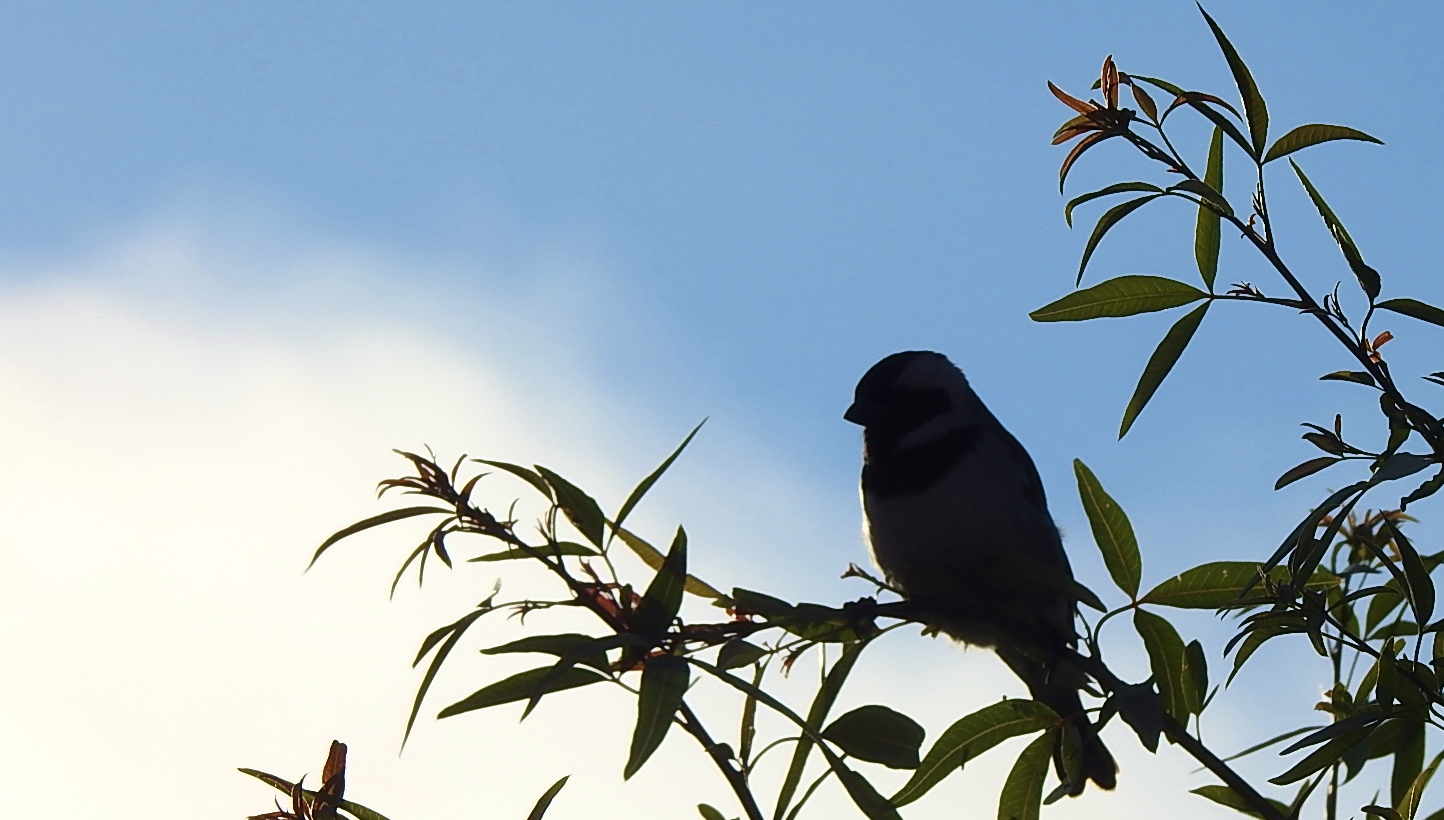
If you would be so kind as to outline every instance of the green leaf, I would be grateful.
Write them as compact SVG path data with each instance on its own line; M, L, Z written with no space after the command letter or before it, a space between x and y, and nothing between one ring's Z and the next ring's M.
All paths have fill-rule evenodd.
M1374 482L1382 482L1407 477L1428 468L1433 462L1430 457L1412 453L1394 453L1386 458L1374 471Z
M866 646L866 642L857 642L847 647L828 672L817 692L807 714L806 722L814 731L820 731L846 680L850 674L861 652ZM783 817L799 785L814 743L812 738L804 735L797 742L782 786L779 792L774 816Z
M1407 510L1409 504L1415 501L1421 500L1437 493L1440 489L1444 489L1444 467L1439 472L1425 481L1413 491L1401 499L1400 506L1401 511Z
M1207 298L1208 294L1182 282L1161 277L1140 275L1128 275L1108 280L1099 284L1070 294L1030 313L1029 317L1038 322L1082 321L1106 317L1122 317L1165 310Z
M307 571L312 567L325 551L338 542L348 537L377 526L412 517L428 514L454 514L454 510L429 506L414 506L390 511L368 518L344 528L326 539L315 552L307 567Z
M659 570L666 557L648 542L626 529L616 528L614 532L646 565L655 570ZM714 600L724 598L723 594L701 580L689 574L686 578L684 588L686 592L702 597Z
M846 754L861 760L880 764L896 769L916 769L920 762L919 750L925 736L924 728L907 716L882 705L866 705L848 712L834 720L822 733L825 738L839 746Z
M1190 714L1201 714L1207 701L1209 682L1206 655L1201 642L1194 640L1187 644L1184 651L1182 677L1185 700Z
M575 542L556 542L550 545L536 547L535 552L531 553L519 548L511 547L503 551L488 554L468 559L468 562L494 562L529 558L539 554L550 557L567 556L595 556L599 554L595 549Z
M1005 781L999 799L998 820L1039 820L1041 807L1043 785L1048 774L1051 755L1055 744L1052 733L1044 733L1029 743L1019 755Z
M1444 753L1440 753L1432 760L1428 767L1421 771L1409 788L1402 800L1395 807L1406 820L1412 820L1416 816L1423 793L1444 758Z
M1391 520L1385 519L1385 526L1392 538L1402 558L1404 576L1407 584L1408 596L1415 613L1417 622L1422 625L1430 622L1434 610L1436 593L1430 573L1431 567L1426 566L1423 560L1411 543Z
M1373 387L1375 383L1374 379L1369 373L1361 371L1354 371L1340 370L1321 376L1319 380L1327 380L1344 381L1362 384Z
M556 502L568 519L587 540L597 547L601 547L604 532L605 518L597 502L583 491L556 473L538 465L536 469L555 492Z
M541 796L528 816L526 820L541 820L557 795L566 784L569 779L569 775L561 778L557 781Z
M1268 150L1263 159L1265 164L1299 150L1325 142L1337 140L1356 140L1383 145L1382 141L1361 131L1348 127L1323 124L1309 124L1296 127L1277 140Z
M690 679L690 667L684 658L663 654L649 659L644 666L638 699L638 716L631 742L629 757L624 770L624 781L634 775L662 743L686 692ZM680 601L680 586L677 593Z
M1329 230L1339 246L1348 264L1371 303L1375 300L1380 293L1381 285L1379 273L1365 263L1356 245L1341 222L1299 166L1291 158L1289 161Z
M1200 205L1196 220L1194 248L1196 263L1206 287L1212 291L1217 273L1221 239L1221 217L1216 210ZM1223 134L1221 129L1215 127L1210 145L1204 181L1214 191L1222 192L1224 186L1223 163Z
M1309 460L1294 467L1284 473L1276 482L1274 489L1278 490L1288 485L1342 461L1343 459L1330 456L1325 456Z
M856 806L863 811L868 820L902 820L896 809L886 798L882 796L870 782L838 760L831 762L831 766Z
M279 777L258 770L247 768L239 768L240 772L256 778L278 790L289 795L296 785ZM378 812L356 803L342 799L336 804L338 808L351 814L358 820L388 820ZM314 801L317 795L315 791L302 789L308 800Z
M1368 736L1375 729L1372 724L1334 738L1308 755L1284 773L1268 780L1277 785L1287 785L1300 780L1334 763L1360 742L1365 742Z
M706 418L689 433L675 450L650 474L639 483L623 504L617 515L613 527L620 528L627 517L644 496L681 454L706 422Z
M707 804L698 804L697 808L699 813L704 820L726 820L725 816L717 809Z
M464 699L445 708L439 713L438 718L445 718L476 710L498 705L531 699L539 684L552 670L552 666L545 666L519 673L486 686ZM587 685L608 679L596 672L583 667L572 667L554 678L541 694L546 694Z
M901 807L920 798L950 774L988 750L1007 739L1058 726L1059 716L1042 704L1028 700L1004 700L973 713L957 721L941 734L928 751L910 779L890 800L894 806Z
M1077 206L1096 199L1124 192L1139 192L1162 193L1163 189L1150 183L1142 182L1125 182L1113 184L1098 190L1078 196L1069 201L1065 207L1065 220L1068 226L1072 227L1072 213Z
M734 639L724 643L718 655L717 666L722 669L731 669L753 664L767 654L766 650L744 640L740 639Z
M1207 563L1187 570L1159 584L1138 600L1142 603L1190 609L1217 609L1236 601L1250 585L1258 579L1262 567L1258 562L1236 561L1221 561ZM1340 579L1331 573L1318 570L1305 586L1308 590L1321 591L1338 585ZM1277 568L1270 575L1282 583L1286 576L1284 568Z
M1239 795L1226 785L1208 785L1192 789L1191 793L1199 795L1219 804L1233 809L1247 815L1259 818L1264 817L1251 803ZM1281 816L1290 817L1290 810L1287 805L1279 801L1268 799L1268 801Z
M505 462L482 459L474 459L475 462L498 468L523 479L549 500L553 499L553 492L544 479L534 471L525 467Z
M734 588L730 597L737 606L748 613L760 616L767 620L772 621L789 617L795 613L795 607L787 602L769 595L741 588Z
M1207 208L1218 214L1231 216L1234 212L1232 206L1224 197L1222 193L1203 181L1187 179L1170 187L1167 192L1183 192L1193 194L1201 199L1201 207Z
M1159 344L1147 363L1126 409L1120 427L1119 438L1124 437L1138 416L1176 363L1196 332L1210 304L1206 303L1191 311L1173 325Z
M1406 721L1401 726L1400 736L1394 755L1394 761L1391 773L1391 798L1395 808L1405 813L1406 798L1411 788L1423 772L1425 751L1425 733L1422 725L1414 721Z
M640 602L633 622L634 630L641 635L655 637L664 634L680 609L686 576L687 540L684 529L679 526L672 545L661 567L654 576Z
M578 658L577 662L605 672L610 669L605 650L598 645L598 638L580 633L561 633L563 634L529 636L499 646L480 650L482 654L492 655L516 653L542 653L561 657L572 655Z
M1444 310L1414 299L1403 298L1380 301L1376 307L1413 318L1439 326L1444 326Z
M1141 578L1141 559L1135 534L1126 514L1112 497L1107 494L1094 474L1081 460L1075 459L1073 463L1080 496L1096 542L1102 553L1105 564L1113 580L1132 600L1136 600Z
M1161 196L1161 194L1151 194L1122 203L1111 208L1102 215L1097 222L1086 244L1080 264L1076 283L1080 283L1088 262L1099 244L1109 230L1127 216L1145 204Z
M413 665L414 667L445 634L446 639L440 647L428 668L418 689L404 732L402 746L404 748L426 694L435 677L444 662L470 625L492 609L488 606L467 614L454 623L432 633L425 641Z
M1268 117L1266 105L1248 68L1222 30L1200 5L1199 8L1215 37L1228 63L1240 93L1253 147L1253 154L1256 158L1262 154L1267 141Z
M1185 645L1176 630L1165 618L1139 608L1134 614L1135 627L1143 640L1150 660L1150 665L1165 711L1180 723L1185 722L1192 711L1186 691L1184 667Z

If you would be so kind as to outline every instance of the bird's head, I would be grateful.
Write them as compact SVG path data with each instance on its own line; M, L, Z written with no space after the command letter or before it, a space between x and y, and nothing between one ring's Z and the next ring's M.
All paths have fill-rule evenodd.
M925 438L935 430L939 435L954 427L974 424L982 420L987 413L960 370L941 354L929 351L907 351L889 355L870 368L857 385L854 401L844 415L844 419L864 427L870 438L876 436L895 440Z

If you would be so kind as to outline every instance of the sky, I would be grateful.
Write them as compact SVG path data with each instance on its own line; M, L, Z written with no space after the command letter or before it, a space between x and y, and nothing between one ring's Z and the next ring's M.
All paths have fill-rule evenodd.
M160 818L262 813L272 793L234 768L317 774L332 737L352 744L349 794L394 819L524 817L538 794L564 773L574 776L548 817L689 816L700 798L729 808L724 786L678 736L629 784L619 777L632 715L616 698L570 692L518 725L516 709L422 723L399 756L401 730L420 674L408 666L422 637L487 595L497 574L468 566L386 594L414 530L367 535L302 573L313 547L339 527L380 510L374 484L404 470L392 447L546 464L590 489L611 509L702 418L707 426L635 519L656 540L685 523L696 572L717 586L760 588L785 598L843 602L867 591L837 577L850 561L865 562L856 492L860 433L840 419L860 373L890 351L945 351L1037 461L1080 580L1111 591L1075 494L1071 462L1083 458L1132 517L1143 548L1145 586L1205 560L1264 558L1340 472L1273 493L1277 475L1313 454L1296 425L1334 416L1377 439L1363 390L1316 379L1349 363L1307 320L1278 310L1222 304L1124 441L1117 424L1141 368L1172 316L1039 326L1026 313L1070 291L1095 205L1064 224L1052 131L1071 114L1046 92L1046 80L1082 95L1109 53L1123 69L1235 98L1228 70L1193 3L1163 2L985 4L335 3L9 3L0 8L0 421L0 695L0 804L10 816ZM1208 7L1252 66L1278 132L1310 121L1353 125L1387 143L1323 145L1297 156L1384 278L1384 294L1441 303L1436 107L1426 84L1442 70L1434 6L1217 0ZM889 702L937 733L962 714L1021 689L990 655L899 633L873 651L843 703ZM1304 647L1283 646L1253 662L1204 722L1208 740L1230 751L1309 717L1326 670ZM1119 790L1048 807L1050 817L1225 816L1185 790L1210 781L1174 748L1150 757L1118 726L1107 735L1123 766ZM1164 201L1117 229L1090 264L1089 281L1132 272L1193 279L1192 212ZM1284 251L1311 286L1326 290L1349 273L1287 169L1270 169L1270 199ZM991 805L1016 746L1005 747L907 810L907 818L955 817L958 805ZM1154 172L1111 144L1092 151L1069 180L1069 195ZM1389 350L1396 374L1438 371L1436 328L1398 320ZM520 665L463 651L435 685L437 707ZM1281 288L1239 242L1225 242L1220 280ZM1178 623L1206 640L1216 670L1229 626L1191 615ZM1419 543L1436 539L1437 501L1417 506ZM1120 639L1116 663L1141 680L1142 655ZM474 650L519 632L499 622L468 641ZM1179 144L1199 156L1207 131L1190 124ZM519 489L496 479L488 499L502 508ZM1244 174L1231 172L1229 195L1246 202ZM1247 770L1263 777L1282 769L1276 757ZM846 805L824 791L816 817Z

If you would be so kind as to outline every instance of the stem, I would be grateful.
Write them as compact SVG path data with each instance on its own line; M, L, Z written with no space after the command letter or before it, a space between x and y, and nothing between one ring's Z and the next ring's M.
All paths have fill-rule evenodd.
M1164 713L1162 729L1163 734L1183 749L1217 776L1267 820L1289 820L1270 802L1258 792L1243 778L1169 715ZM1103 664L1101 660L1070 651L1065 656L1109 691L1116 691L1127 685Z
M684 701L679 705L679 711L685 720L680 725L700 743L727 780L741 804L749 820L765 820L744 776L732 763L719 744L714 742L694 712Z

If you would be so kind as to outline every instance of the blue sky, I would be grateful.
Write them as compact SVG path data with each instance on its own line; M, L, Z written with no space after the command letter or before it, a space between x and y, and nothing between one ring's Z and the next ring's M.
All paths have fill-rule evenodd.
M12 500L3 546L29 603L6 633L12 653L56 645L43 625L57 583L29 547L46 532L45 500L76 489L43 466L62 453L91 465L96 493L230 454L235 471L209 467L218 490L193 499L213 516L263 518L283 574L300 595L382 596L392 558L377 545L350 575L291 578L311 543L370 507L368 486L388 474L387 447L420 445L548 463L615 499L703 415L710 426L656 497L655 525L684 521L704 538L696 560L713 581L834 600L860 591L833 580L846 561L861 559L855 491L859 434L839 419L858 375L885 353L915 347L946 351L1038 460L1080 576L1094 588L1108 588L1072 490L1071 459L1085 458L1133 516L1145 548L1145 584L1207 559L1266 555L1331 478L1272 494L1273 478L1312 453L1296 436L1298 421L1370 420L1363 391L1314 379L1347 363L1306 320L1263 308L1218 310L1126 441L1115 442L1118 420L1138 373L1171 317L1044 327L1025 314L1068 291L1095 207L1065 227L1050 134L1069 113L1046 93L1045 80L1081 94L1110 52L1122 68L1234 97L1227 69L1192 3L1026 4L248 4L44 2L0 8L0 298L9 317L8 439L35 503ZM1430 5L1217 2L1209 6L1251 65L1270 106L1275 134L1302 122L1346 123L1382 138L1387 146L1328 144L1299 156L1395 295L1441 303L1437 139L1440 12ZM1091 281L1128 272L1193 278L1190 212L1161 202L1116 232L1091 265ZM95 550L109 536L131 544L136 565L157 567L192 530L150 528L185 516L182 490L158 483L104 521L80 519L67 550ZM1349 276L1295 183L1276 172L1271 187L1286 252L1316 288ZM407 657L417 637L455 609L406 610L395 651L367 662L397 679L371 706L404 713ZM1070 193L1152 171L1108 145L1075 170ZM1440 370L1434 329L1393 325L1396 372ZM222 735L208 766L263 765L248 757L291 744ZM1220 280L1280 288L1243 248L1226 243ZM297 485L246 486L294 455L332 464ZM1239 721L1286 704L1307 714L1308 679L1260 704L1231 707ZM170 591L212 576L214 548L191 555L192 570L156 570ZM242 635L249 613L240 597L217 626ZM113 816L140 812L129 798L96 797ZM53 689L44 679L4 684L28 698ZM277 604L272 629L310 611ZM261 810L238 788L234 811ZM1206 133L1195 127L1183 140L1197 152ZM1088 800L1055 811L1087 816Z

